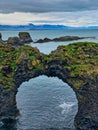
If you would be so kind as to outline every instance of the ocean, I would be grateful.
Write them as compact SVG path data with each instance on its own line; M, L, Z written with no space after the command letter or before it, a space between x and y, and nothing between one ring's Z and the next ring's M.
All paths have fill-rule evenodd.
M1 127L0 130L75 130L74 125L74 118L78 110L78 104L75 93L69 85L65 83L61 80L56 77L48 77L44 75L38 77L37 78L31 79L27 82L22 83L19 88L18 91L16 98L17 101L17 105L20 112L20 116L17 118L16 122L7 127L2 124L0 124ZM53 38L64 36L69 36L92 37L96 37L95 39L91 38L84 39L82 40L77 40L80 41L87 41L92 42L90 41L98 42L98 30L96 29L88 29L84 30L36 30L28 31L31 35L32 39L35 41L41 38L46 38L44 37ZM57 42L39 43L33 44L35 43L31 43L28 45L35 47L36 47L43 53L48 54L53 50L54 50L60 45L66 45L70 43L76 42L78 41L70 41L66 42ZM17 36L19 31L0 31L1 32L3 36L3 40L6 40L8 37L13 36Z

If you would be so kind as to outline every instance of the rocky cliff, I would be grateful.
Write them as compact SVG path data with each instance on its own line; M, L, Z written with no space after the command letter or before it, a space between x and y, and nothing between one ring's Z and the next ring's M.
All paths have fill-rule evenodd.
M29 46L23 46L16 48L15 48L11 46L0 43L0 120L13 119L15 119L19 113L16 103L16 96L18 88L21 84L21 83L30 79L31 78L36 77L43 74L49 76L55 76L61 79L65 82L69 84L75 92L77 97L78 103L78 112L75 118L74 124L77 129L78 130L98 130L98 99L97 101L98 93L98 44L96 43L89 43L83 42L85 43L76 43L65 46L59 46L56 51L52 51L50 55L45 55L39 52L38 48L33 48Z

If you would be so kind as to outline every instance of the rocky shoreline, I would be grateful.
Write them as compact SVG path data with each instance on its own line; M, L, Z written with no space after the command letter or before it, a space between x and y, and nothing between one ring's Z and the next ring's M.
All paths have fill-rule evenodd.
M36 48L31 47L26 45L21 45L19 48L11 46L11 44L4 44L1 40L0 45L0 120L4 121L5 122L9 120L14 119L19 115L19 111L17 107L16 99L16 95L18 91L18 87L25 81L27 81L32 78L36 77L40 75L55 76L67 83L71 86L76 95L78 102L78 112L75 118L74 123L77 130L98 130L98 99L97 101L98 93L98 43L86 42L81 42L70 44L66 46L59 46L56 50L51 52L51 54L47 55L43 54Z
M18 36L10 37L5 41L2 40L2 35L0 32L0 42L2 42L6 44L8 44L14 46L15 44L15 46L27 43L33 42L33 41L29 33L27 32L19 32Z
M95 37L86 37L72 36L65 36L61 37L52 39L48 38L40 39L33 43L39 43L52 42L62 42L69 41L80 40L84 39L91 38L95 39Z
M46 37L47 38L41 39L36 40L38 41L33 41L29 33L27 32L19 32L18 36L12 37L10 37L5 41L2 40L2 35L0 32L0 41L6 43L10 45L10 44L14 46L15 45L16 47L16 44L21 45L22 44L34 42L32 43L39 43L54 42L61 42L70 41L79 40L91 38L89 39L94 39L97 37L86 37L72 36L64 36L56 38L51 39Z

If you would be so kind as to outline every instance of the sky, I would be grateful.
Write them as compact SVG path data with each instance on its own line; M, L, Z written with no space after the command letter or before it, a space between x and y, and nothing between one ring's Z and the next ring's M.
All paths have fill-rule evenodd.
M11 25L25 25L30 23L39 25L40 24L56 24L70 26L94 26L98 25L98 0L0 0L0 24Z

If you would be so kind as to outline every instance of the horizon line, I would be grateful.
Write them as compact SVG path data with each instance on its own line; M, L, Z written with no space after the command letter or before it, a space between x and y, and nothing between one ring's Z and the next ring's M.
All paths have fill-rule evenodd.
M29 23L27 24L14 24L16 25L10 24L0 24L0 26L27 26L32 25L37 26L41 26L45 25L50 26L58 26L71 27L77 27L75 28L80 27L98 27L98 25L86 25L74 26L70 26L62 24L45 24L47 23L43 24L37 24Z

